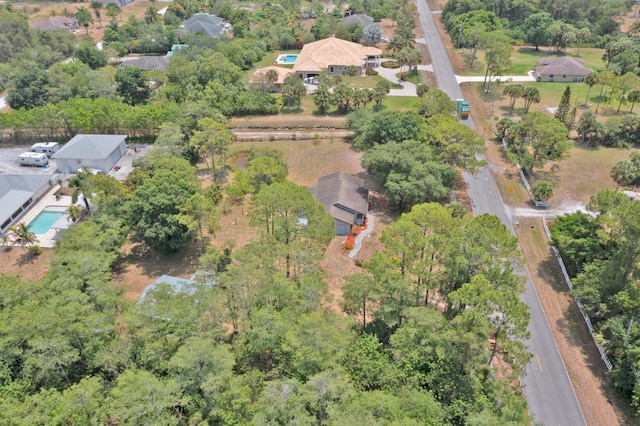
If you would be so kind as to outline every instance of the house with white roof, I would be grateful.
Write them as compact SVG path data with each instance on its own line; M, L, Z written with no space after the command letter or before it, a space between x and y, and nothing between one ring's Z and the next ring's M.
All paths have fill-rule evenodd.
M97 170L106 173L126 154L126 135L109 135L79 134L74 137L51 157L56 160L59 171L63 173L75 173L84 167Z
M5 233L10 227L17 222L33 203L39 200L55 183L56 175L50 173L24 174L18 174L0 173L0 235Z

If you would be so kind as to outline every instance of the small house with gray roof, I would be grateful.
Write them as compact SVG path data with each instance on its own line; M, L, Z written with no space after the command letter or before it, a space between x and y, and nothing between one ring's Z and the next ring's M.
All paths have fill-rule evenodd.
M168 65L170 58L166 56L139 56L141 57L129 58L123 58L121 65L122 67L127 66L131 66L147 71L151 71L158 70L166 73Z
M314 197L325 206L326 211L334 217L336 225L336 231L337 235L347 235L351 233L353 226L359 226L365 224L368 210L369 198L368 190L364 188L364 180L344 172L338 172L321 177L318 181L317 186L309 188Z
M78 24L76 19L63 16L53 16L46 20L29 24L30 28L39 30L44 31L49 31L64 30L73 31L79 28Z
M126 154L126 135L109 135L79 134L74 137L51 157L56 160L59 171L65 173L75 173L84 167L97 170L106 173Z
M534 67L534 75L538 81L545 82L579 82L583 81L586 75L593 71L583 66L583 61L578 58L563 56L565 57L545 58L538 60L538 66Z
M183 28L183 33L201 33L210 37L218 37L224 29L223 19L213 14L203 13L196 13L188 19L186 21Z
M363 14L352 14L354 15L346 16L343 20L343 22L350 25L353 24L358 25L358 24L363 26L364 27L374 23L374 18L370 16Z
M17 222L20 218L29 208L36 201L50 189L55 182L56 175L50 173L26 174L16 174L0 173L0 235L5 233L10 227Z

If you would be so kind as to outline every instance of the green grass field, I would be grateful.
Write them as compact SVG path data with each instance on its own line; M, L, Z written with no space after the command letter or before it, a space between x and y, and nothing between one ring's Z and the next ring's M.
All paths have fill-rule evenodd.
M513 53L511 57L512 67L505 75L525 75L535 67L539 59L557 57L550 48L541 48L537 52L534 48L526 46L514 47ZM586 67L598 71L602 70L606 67L601 59L605 49L587 48L581 48L578 55L578 48L572 48L567 51L566 56L576 57L582 59ZM484 60L484 51L478 51L476 60L472 69L467 65L464 71L464 75L475 76L484 74L486 67ZM459 50L464 55L468 55L468 50Z

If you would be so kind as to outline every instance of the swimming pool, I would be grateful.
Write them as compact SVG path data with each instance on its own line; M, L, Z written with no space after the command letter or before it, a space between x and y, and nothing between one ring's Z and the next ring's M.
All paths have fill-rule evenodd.
M286 64L290 65L295 64L296 60L297 60L298 56L297 54L282 54L280 55L279 55L276 61L276 64Z
M66 208L62 207L47 207L41 212L29 223L28 228L29 232L37 234L43 234L49 231L51 227L65 212Z

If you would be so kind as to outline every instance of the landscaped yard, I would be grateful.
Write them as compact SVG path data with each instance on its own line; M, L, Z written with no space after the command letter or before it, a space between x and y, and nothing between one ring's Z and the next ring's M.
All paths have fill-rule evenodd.
M511 57L512 67L505 75L527 75L529 71L532 71L538 60L544 58L552 58L560 56L553 53L553 50L549 48L541 48L537 52L533 47L527 46L518 46L513 49L513 53ZM578 53L578 48L569 48L565 56L581 58L584 62L584 66L598 72L606 67L601 57L604 53L604 49L588 48L580 48ZM477 54L477 58L474 62L473 70L465 60L463 75L476 76L485 74L486 70L486 65L484 59L484 51L478 49ZM469 49L459 49L458 52L464 56L469 54Z

